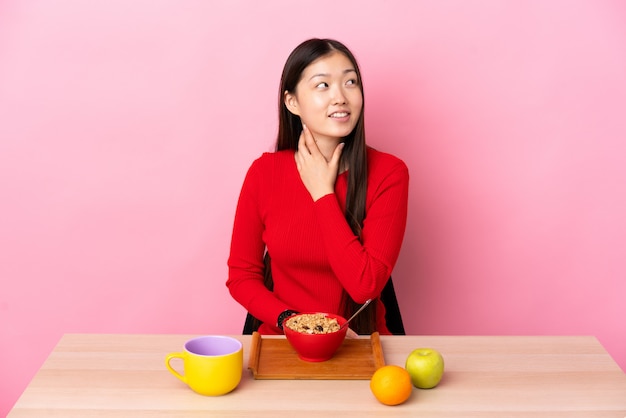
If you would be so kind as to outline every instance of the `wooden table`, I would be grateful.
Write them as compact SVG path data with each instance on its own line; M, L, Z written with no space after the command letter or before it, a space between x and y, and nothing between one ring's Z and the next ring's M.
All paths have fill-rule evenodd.
M626 418L626 376L595 338L583 336L525 337L519 336L397 336L381 337L386 363L402 365L412 348L431 347L440 351L446 360L446 371L440 386L430 390L414 389L411 398L404 404L392 407L381 405L371 394L368 380L254 380L247 367L251 336L237 336L244 344L244 373L239 387L228 395L217 397L205 397L194 393L165 369L164 358L168 352L178 351L192 335L65 335L58 344L11 411L8 417L81 417L253 417L360 417L369 416L430 417L551 417Z

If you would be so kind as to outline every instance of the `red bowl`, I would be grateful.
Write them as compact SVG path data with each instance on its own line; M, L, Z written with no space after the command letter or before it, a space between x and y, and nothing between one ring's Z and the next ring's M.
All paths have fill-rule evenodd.
M312 334L304 333L293 330L287 326L285 320L284 332L287 339L298 355L301 360L312 362L320 362L328 360L332 358L345 339L348 328L347 326L337 331L325 334ZM338 315L333 314L323 313L327 318L335 318L340 326L346 322L346 319ZM316 314L316 312L308 312L295 315L290 317L291 318L306 314Z

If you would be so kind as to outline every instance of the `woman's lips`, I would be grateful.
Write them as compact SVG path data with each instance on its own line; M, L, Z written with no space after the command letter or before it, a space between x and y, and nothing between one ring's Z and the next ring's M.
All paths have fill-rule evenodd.
M339 112L334 112L329 115L329 117L335 120L342 121L349 120L350 116L350 113L346 111L337 111Z

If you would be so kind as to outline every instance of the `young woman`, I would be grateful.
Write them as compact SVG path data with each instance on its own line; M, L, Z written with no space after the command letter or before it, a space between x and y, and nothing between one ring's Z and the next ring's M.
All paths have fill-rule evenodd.
M400 159L367 146L365 140L363 87L359 68L353 55L342 43L329 39L310 39L299 45L289 56L283 70L279 92L279 128L275 152L264 154L251 165L243 184L235 216L229 260L229 276L226 284L233 298L263 323L259 328L260 334L281 334L283 320L294 312L331 312L347 317L369 298L377 299L351 322L351 328L362 335L375 331L389 335L385 322L385 308L378 298L393 269L400 251L406 225L409 177L407 167Z

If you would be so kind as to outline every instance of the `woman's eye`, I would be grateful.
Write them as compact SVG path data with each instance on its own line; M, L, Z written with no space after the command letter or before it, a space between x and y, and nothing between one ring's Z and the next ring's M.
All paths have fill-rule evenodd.
M320 83L315 87L320 88L327 88L328 86L329 85L325 82L321 82L323 83Z
M356 79L351 79L346 82L347 85L356 85L358 84Z

